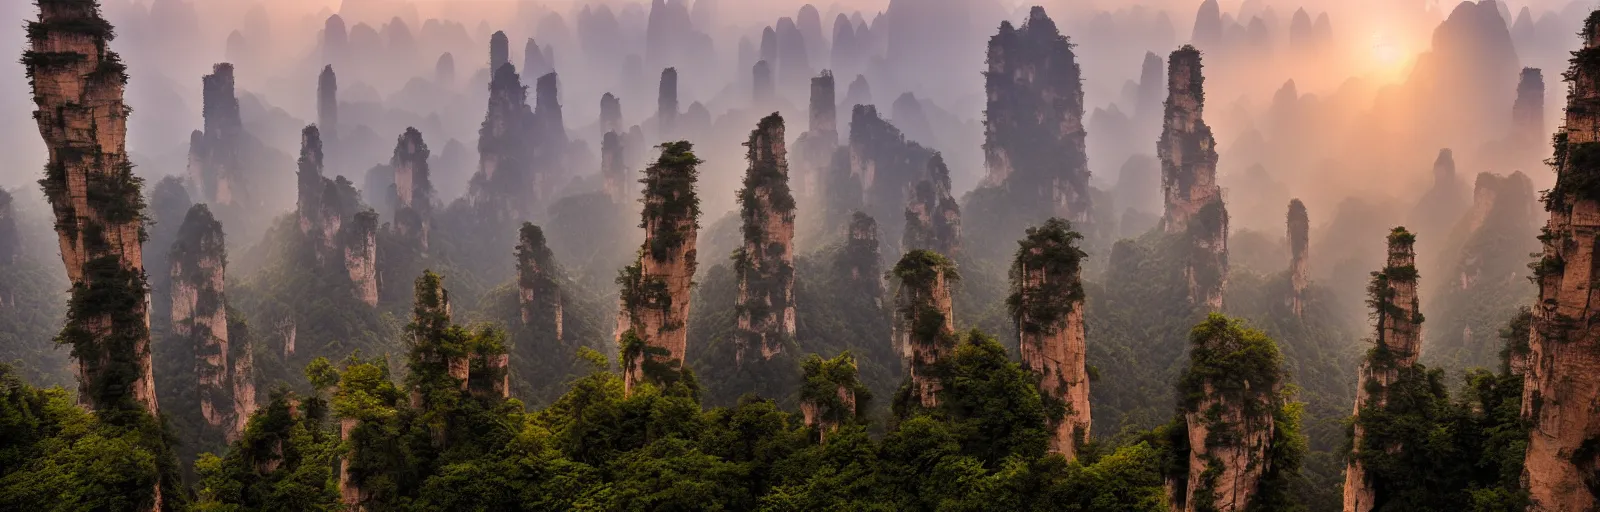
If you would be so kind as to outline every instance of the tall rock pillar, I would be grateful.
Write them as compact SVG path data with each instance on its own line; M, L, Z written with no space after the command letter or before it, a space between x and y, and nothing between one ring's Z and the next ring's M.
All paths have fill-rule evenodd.
M1529 143L1538 144L1545 138L1545 94L1546 90L1542 70L1537 68L1525 68L1520 72L1517 94L1512 113L1513 138L1516 142L1524 144Z
M1415 236L1402 227L1396 227L1388 236L1388 257L1385 269L1374 273L1369 289L1369 303L1374 309L1372 315L1377 326L1374 338L1375 348L1370 352L1360 368L1355 406L1355 424L1353 430L1353 450L1347 467L1344 491L1344 511L1349 512L1365 512L1373 509L1378 498L1373 483L1369 480L1359 455L1366 447L1364 430L1361 421L1361 412L1365 409L1388 405L1388 389L1416 364L1420 350L1423 319L1419 311L1415 248ZM1382 446L1385 451L1400 450L1400 446Z
M1200 52L1187 44L1171 54L1169 61L1168 92L1163 132L1157 149L1162 164L1165 210L1162 225L1167 233L1187 235L1190 245L1185 273L1189 285L1189 297L1192 304L1204 306L1213 311L1221 311L1228 270L1227 252L1228 216L1216 178L1217 155L1215 142L1210 129L1203 120L1204 83Z
M226 255L222 225L215 220L206 204L197 204L189 210L179 230L178 238L171 248L171 311L173 334L186 341L179 346L192 347L202 417L211 428L224 429L230 427L233 414L231 390L229 383L229 334L224 282Z
M431 225L433 189L430 178L429 159L431 153L420 132L414 128L408 128L398 139L391 162L393 168L397 200L394 224L400 235L413 241L416 247L426 252L428 246L428 236Z
M1276 471L1295 472L1297 468L1285 467L1273 458L1273 446L1280 428L1291 428L1277 424L1277 415L1282 412L1281 388L1285 379L1280 355L1275 342L1261 333L1216 313L1190 331L1191 364L1179 379L1179 413L1185 426L1189 451L1185 482L1170 482L1174 493L1181 487L1185 492L1173 500L1174 510L1232 512L1250 510L1260 494L1262 484Z
M775 112L761 120L746 144L749 167L739 196L744 244L734 256L739 292L736 305L736 362L768 360L783 353L796 333L794 244L795 200L789 189L788 163L784 119Z
M1534 272L1540 289L1534 315L1522 405L1524 415L1532 424L1525 462L1525 477L1532 502L1531 511L1565 511L1594 510L1600 503L1594 491L1600 487L1600 453L1593 448L1600 442L1600 415L1594 414L1600 387L1600 333L1591 327L1598 317L1593 305L1600 303L1599 288L1593 286L1596 238L1600 233L1600 201L1591 184L1600 178L1600 167L1592 156L1600 153L1600 112L1591 106L1600 103L1600 11L1589 16L1582 32L1584 47L1575 54L1566 76L1571 84L1564 128L1555 135L1556 186L1546 195L1546 209L1551 213L1541 239L1544 243L1543 255Z
M1049 450L1074 460L1080 446L1088 441L1091 422L1084 316L1084 294L1081 278L1081 262L1087 255L1076 246L1083 236L1071 230L1070 224L1060 219L1050 219L1041 227L1029 228L1011 267L1011 294L1007 302L1018 330L1023 365L1040 377L1040 392L1045 399L1062 403L1067 407L1064 417L1053 420Z
M694 155L692 143L680 141L662 145L660 158L645 171L641 225L647 233L638 260L624 269L618 280L621 290L617 339L623 359L625 390L630 394L637 385L646 381L665 383L674 380L681 370L686 349L691 287L697 264L696 248L700 210L695 188L700 160Z
M959 278L954 263L940 254L931 251L920 250L907 253L890 272L899 282L893 326L893 342L906 361L908 366L910 400L924 408L933 408L938 406L938 394L943 388L933 368L956 348L957 339L954 329L951 284Z
M536 333L551 335L556 342L563 341L563 306L562 293L555 280L554 255L546 244L546 238L541 228L530 223L524 223L520 231L516 255L518 278L518 292L521 320L523 324L534 327Z
M44 178L39 181L53 209L63 263L72 285L66 323L58 339L70 345L77 364L80 402L98 411L104 421L135 429L151 424L158 412L151 362L149 320L142 252L144 206L140 182L126 153L126 123L131 110L122 100L128 77L119 56L109 48L114 28L100 15L98 2L91 0L39 0L37 18L26 25L29 44L21 62L27 69L36 109L34 117L49 155ZM163 506L159 482L141 509L160 511Z
M922 249L930 250L952 257L960 252L961 226L961 209L952 194L950 172L941 154L935 153L926 164L926 176L910 187L908 203L905 210L906 225L902 241L902 249L907 252Z
M657 137L662 140L672 140L677 132L677 118L680 113L678 95L678 76L675 68L670 67L663 70L660 77L658 96L658 110L656 118L657 126Z
M331 146L337 146L337 140L339 124L338 119L338 81L333 66L329 65L324 67L319 76L317 94L317 124L323 135L324 140Z
M213 73L202 78L203 114L203 130L192 133L189 161L189 173L200 196L200 201L224 207L241 203L249 186L244 180L241 151L245 135L240 112L240 105L235 92L234 68L232 64L222 63L213 66Z
M1299 199L1292 199L1289 205L1287 216L1287 227L1291 253L1290 273L1291 293L1290 301L1291 309L1297 317L1303 317L1306 290L1309 285L1309 221L1307 209Z
M829 163L839 144L835 83L833 74L825 69L820 75L811 79L809 106L809 127L796 142L796 176L792 183L799 196L812 197L818 194L823 173L827 172Z

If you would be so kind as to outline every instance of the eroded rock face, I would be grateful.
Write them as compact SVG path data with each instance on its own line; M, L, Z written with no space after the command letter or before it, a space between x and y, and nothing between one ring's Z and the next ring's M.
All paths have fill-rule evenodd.
M1282 359L1273 340L1235 320L1214 313L1190 332L1190 365L1179 380L1179 413L1187 432L1188 460L1185 479L1168 482L1174 496L1172 509L1186 512L1250 510L1264 482L1279 469L1272 449L1279 426L1275 418L1284 406L1281 393L1285 375L1282 369Z
M1600 332L1591 327L1596 318L1597 288L1593 286L1596 234L1600 232L1600 197L1594 196L1589 185L1600 173L1592 157L1600 150L1600 116L1589 106L1600 100L1600 14L1590 14L1583 29L1584 46L1575 55L1567 75L1571 86L1564 129L1556 134L1554 163L1558 177L1556 186L1547 194L1546 209L1551 213L1543 233L1544 252L1534 271L1540 290L1535 308L1523 399L1523 416L1533 423L1527 449L1524 478L1533 503L1529 510L1552 511L1594 510L1600 503L1593 491L1600 485L1600 455L1592 448L1600 439L1600 417L1594 413L1594 401L1600 391Z
M555 266L553 253L546 244L546 240L542 228L526 222L521 228L516 253L518 276L519 303L522 323L546 327L553 339L559 342L563 340L563 306L562 293L554 278Z
M1221 311L1228 270L1227 255L1228 216L1216 178L1217 155L1215 142L1210 129L1203 120L1203 78L1200 52L1192 46L1183 46L1169 57L1168 88L1164 129L1158 147L1158 155L1162 163L1165 212L1161 224L1167 233L1188 236L1190 247L1185 273L1189 284L1189 297L1192 304L1205 306L1213 311Z
M1048 400L1060 401L1066 405L1066 416L1053 421L1050 451L1074 460L1080 446L1088 441L1091 422L1084 319L1084 293L1081 280L1081 261L1087 255L1076 246L1083 236L1073 231L1068 223L1059 219L1050 219L1042 227L1029 228L1011 268L1012 294L1008 300L1013 319L1018 327L1023 366L1040 375L1040 393Z
M126 152L126 122L132 110L122 102L128 74L118 55L109 49L113 28L100 16L98 1L41 0L37 19L28 23L29 45L22 60L30 76L37 126L50 156L41 185L52 207L64 265L72 286L67 323L59 340L71 344L77 363L80 402L100 411L131 410L159 414L150 356L149 315L145 299L147 289L141 248L143 199ZM157 484L153 496L146 510L162 510L161 487Z
M1398 380L1405 371L1415 366L1420 353L1422 329L1417 286L1416 256L1414 248L1415 236L1402 227L1397 227L1388 235L1388 255L1386 267L1380 272L1375 273L1370 287L1374 308L1373 317L1377 326L1374 338L1376 349L1370 353L1360 369L1355 406L1356 423L1353 430L1353 446L1363 447L1364 431L1359 421L1361 410L1375 406L1385 406L1388 402L1388 388ZM1344 491L1344 511L1359 512L1372 511L1377 499L1376 492L1360 460L1353 454L1347 467ZM1400 446L1391 446L1384 450L1399 450Z
M740 195L743 245L735 255L735 269L739 285L736 313L737 362L771 359L785 352L796 331L794 244L795 202L788 185L788 165L784 119L776 113L761 120L746 144L749 166Z
M1067 37L1062 35L1042 7L1035 6L1020 29L1005 21L988 43L988 70L985 74L988 99L984 148L988 173L983 185L1004 187L1016 207L1037 217L1056 216L1077 222L1085 222L1091 209L1081 73Z
M801 365L804 378L801 393L801 410L805 425L818 431L819 441L825 443L828 436L842 425L854 422L858 414L858 402L870 399L870 392L858 379L858 369L856 359L848 351L833 359L824 360L814 354Z
M1289 203L1287 218L1288 236L1291 252L1290 275L1292 294L1290 298L1292 309L1297 317L1303 315L1306 290L1309 284L1309 218L1305 205L1298 199L1294 199Z
M490 44L490 69L491 75L497 75L501 67L510 63L509 46L509 39L503 31L498 31L491 35Z
M859 197L830 197L830 201L847 201L853 204L851 209L862 209L876 218L891 218L902 213L907 189L926 175L927 164L934 152L906 138L899 129L879 116L877 109L871 105L858 105L853 108L848 147L845 152L846 176L838 177L848 180L848 184L834 183L830 177L829 195L859 193ZM891 230L889 236L899 235Z
M393 168L397 200L394 224L401 235L410 239L424 252L428 247L428 237L431 225L433 189L430 178L429 158L431 153L421 133L414 128L409 128L399 137L391 162Z
M658 95L658 109L656 118L658 139L671 140L677 132L677 118L679 114L678 85L677 69L669 67L662 71L660 79Z
M317 124L329 146L337 145L339 123L338 122L338 85L337 76L333 67L329 65L324 67L319 76L317 94Z
M245 195L249 188L243 172L242 157L245 134L240 115L240 105L235 93L234 66L223 62L214 66L212 74L203 76L203 104L204 130L194 133L191 138L189 174L200 196L200 201L221 206L229 206L245 202Z
M876 298L880 307L885 291L881 276L881 255L877 221L872 217L860 211L853 213L848 229L846 244L840 262L845 267L857 289L871 297Z
M531 174L532 182L531 196L537 208L542 208L552 200L558 185L562 183L566 173L565 159L569 141L565 126L562 107L559 101L558 74L551 72L539 77L536 82L536 96L531 125Z
M920 250L907 253L890 273L899 281L893 325L893 344L907 362L909 380L909 399L924 408L936 408L939 403L938 393L942 390L942 385L932 368L954 350L957 342L954 330L951 285L958 276L953 262L941 255L930 251Z
M905 212L906 226L902 242L902 250L906 252L923 249L953 256L960 252L961 226L961 215L959 206L951 192L950 172L941 155L936 153L928 159L926 177L913 185L909 192L909 199Z
M645 380L660 382L673 379L682 366L686 348L691 286L697 263L696 247L700 212L695 190L700 160L694 155L692 143L681 141L663 144L660 158L645 170L642 222L646 235L638 261L624 270L618 281L622 285L617 333L625 368L624 381L627 394Z
M357 213L341 234L341 244L343 249L344 265L347 271L356 297L368 306L376 307L378 301L377 258L377 245L378 215L370 210Z
M201 204L192 206L183 222L177 239L171 248L171 304L172 330L193 352L201 415L212 428L230 427L233 414L229 357L229 327L224 291L226 255L222 226L212 216L208 206Z
M335 179L328 179L322 175L324 158L319 128L313 125L302 130L302 146L297 178L299 197L297 211L300 231L314 247L320 265L334 265L348 274L354 296L370 306L377 305L376 237L378 226L378 215L361 204L358 192L348 180L341 176Z

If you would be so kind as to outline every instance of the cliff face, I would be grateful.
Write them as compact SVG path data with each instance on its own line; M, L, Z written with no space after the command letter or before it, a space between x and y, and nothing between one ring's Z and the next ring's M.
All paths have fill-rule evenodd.
M1600 231L1600 197L1593 194L1591 185L1600 173L1593 156L1600 153L1600 114L1591 106L1600 101L1600 14L1590 14L1583 31L1584 47L1575 54L1567 78L1571 85L1565 127L1556 134L1554 164L1558 176L1556 186L1547 194L1546 209L1551 213L1543 233L1544 253L1535 270L1539 291L1534 317L1523 399L1523 416L1533 423L1525 461L1525 479L1534 505L1529 510L1565 511L1592 510L1600 503L1593 491L1600 482L1600 457L1592 448L1600 437L1600 417L1593 414L1593 398L1600 395L1600 357L1600 333L1586 327L1595 321L1596 288L1592 286L1594 270L1595 234Z
M531 143L530 167L532 181L531 196L540 210L552 200L558 186L562 183L567 171L565 163L569 140L566 131L562 107L559 102L558 75L553 72L540 76L536 82L536 97L530 129Z
M736 361L740 364L747 360L769 360L785 352L785 347L792 342L796 329L794 246L795 201L788 186L788 163L784 119L776 113L762 119L745 144L749 166L739 198L741 209L743 245L733 256L739 287L736 309Z
M233 406L229 362L229 327L224 291L226 255L222 225L213 218L208 206L201 204L190 208L171 250L171 312L173 333L192 349L202 416L212 428L232 427Z
M927 173L924 179L912 186L909 192L909 200L905 210L906 225L901 249L906 252L923 249L953 256L960 252L961 226L961 214L959 206L951 192L950 172L941 155L936 152L927 162Z
M1517 89L1517 97L1513 107L1512 120L1513 137L1517 142L1538 144L1544 139L1545 121L1545 84L1542 72L1539 68L1522 68Z
M1050 219L1043 226L1029 229L1011 268L1012 291L1007 303L1019 331L1020 347L1023 365L1040 376L1040 393L1047 400L1058 401L1066 406L1065 416L1054 420L1049 447L1052 452L1074 460L1080 446L1088 441L1091 422L1084 319L1084 293L1081 280L1081 262L1087 255L1076 246L1083 236L1071 230L1070 224L1059 219Z
M521 228L516 253L518 276L519 303L522 321L525 325L539 326L557 342L563 341L563 306L562 293L553 276L555 270L553 254L546 244L545 236L542 229L526 222Z
M1359 422L1363 408L1387 406L1388 388L1397 381L1405 371L1415 366L1420 350L1422 317L1419 313L1414 236L1402 227L1396 227L1388 237L1388 257L1386 266L1382 271L1374 273L1369 289L1369 302L1374 308L1373 316L1377 327L1374 337L1375 349L1371 351L1360 369L1355 406L1356 423L1353 432L1355 450L1347 468L1344 490L1344 510L1358 512L1372 511L1377 498L1373 483L1368 480L1364 466L1357 457L1364 444L1364 430ZM1399 450L1400 446L1387 446L1386 451Z
M1190 333L1190 366L1179 380L1180 412L1186 425L1189 451L1185 493L1173 502L1186 512L1207 511L1225 512L1250 510L1266 476L1275 469L1272 451L1278 427L1275 416L1282 407L1280 395L1283 378L1281 359L1274 342L1257 331L1247 329L1221 315L1213 314Z
M816 194L822 174L827 170L832 156L839 144L839 140L834 75L827 70L820 75L811 79L808 130L796 140L795 175L792 182L797 194L804 197Z
M189 174L200 194L199 201L224 206L244 203L249 186L243 174L242 154L245 135L240 114L240 106L235 94L234 66L223 62L214 66L212 74L203 77L203 104L204 130L194 133L191 138Z
M1309 218L1305 205L1298 199L1294 199L1289 203L1287 218L1288 237L1291 251L1290 278L1292 293L1290 298L1292 311L1298 317L1303 315L1306 290L1309 284Z
M700 160L694 155L692 143L682 141L663 144L660 158L645 170L641 226L647 234L637 262L624 269L617 281L621 287L617 339L622 352L625 388L629 394L637 384L645 381L664 382L676 379L675 374L681 369L686 348L691 286L696 269L696 248L700 210L695 188Z
M830 176L828 196L834 210L848 203L848 210L861 209L876 218L892 218L903 213L906 192L912 184L926 176L927 163L933 152L917 143L906 139L899 129L879 116L877 109L871 105L856 105L853 110L848 145L843 163L845 167L843 176ZM897 223L888 234L899 239Z
M425 252L428 247L428 237L431 225L433 188L431 183L428 159L431 153L420 132L413 128L409 128L399 137L391 162L393 168L397 200L394 224L401 235L412 240Z
M1164 129L1158 147L1158 155L1162 163L1165 208L1162 225L1168 234L1186 234L1190 244L1185 273L1189 284L1191 304L1204 306L1213 311L1220 311L1228 268L1227 257L1228 217L1220 189L1215 180L1217 160L1216 145L1210 129L1203 120L1204 91L1200 52L1190 45L1171 53L1169 61L1168 88Z
M526 217L533 212L521 192L530 190L533 183L529 150L532 112L527 103L527 93L513 65L501 65L495 70L489 89L488 110L479 132L479 167L469 183L469 196L474 206L486 217L497 220L507 220Z
M954 330L951 288L952 281L959 279L953 262L935 252L920 250L907 253L890 273L900 282L896 295L893 328L893 343L907 362L909 381L909 402L931 409L938 406L938 393L943 387L932 368L954 350L957 342Z
M302 145L298 174L298 201L297 214L300 231L315 250L319 264L332 265L346 272L351 282L353 294L369 306L377 306L376 238L379 217L360 203L359 193L346 178L328 179L322 175L324 158L319 129L314 125L302 130Z
M1004 187L1015 206L1034 218L1053 215L1082 223L1091 210L1081 74L1068 38L1062 35L1042 7L1035 6L1020 29L1005 21L988 43L988 69L985 74L988 103L984 146L988 171L984 185Z
M113 28L100 15L97 1L41 0L37 19L27 23L29 46L23 57L37 110L33 113L50 158L41 184L54 212L62 259L72 286L66 324L57 340L71 345L79 381L79 401L101 412L136 411L155 416L158 412L150 355L150 334L141 243L143 237L141 181L133 175L125 144L127 119L132 110L122 102L127 75L118 55L109 49ZM139 413L101 415L113 423L126 422L126 426L141 425L151 417ZM162 510L161 487L156 485L151 497L147 510Z
M679 113L678 90L678 79L676 69L670 67L663 70L660 77L658 96L658 109L656 117L657 127L657 138L663 140L672 140L677 132L677 118Z
M875 298L880 307L885 292L881 271L881 254L877 223L873 217L858 211L853 214L848 229L846 244L840 262L850 276L855 288L863 294Z

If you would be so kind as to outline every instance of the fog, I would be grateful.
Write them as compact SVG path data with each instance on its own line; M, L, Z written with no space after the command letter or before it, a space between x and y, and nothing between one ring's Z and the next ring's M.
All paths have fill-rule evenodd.
M535 64L558 73L565 128L573 142L565 194L591 187L598 167L600 96L608 91L621 99L624 127L639 125L653 139L659 72L676 66L685 130L707 162L700 189L710 221L731 210L744 166L740 144L759 113L780 109L790 121L790 142L805 131L808 79L825 69L834 71L841 100L859 74L870 88L870 101L911 138L946 155L958 198L983 178L984 44L1003 20L1020 23L1033 3L992 0L873 0L833 2L710 0L648 3L623 1L375 0L106 0L104 10L120 36L113 44L133 70L126 101L135 109L128 141L142 177L186 176L191 132L202 128L201 78L220 62L233 63L245 130L263 145L258 172L282 177L283 186L262 186L266 205L279 212L293 208L292 173L301 127L317 121L317 74L328 64L338 73L340 121L328 175L344 175L362 189L370 168L389 162L393 138L410 125L421 130L434 150L436 185L445 204L460 196L477 165L476 142L488 95L490 35L503 30L532 104ZM1454 152L1455 179L1469 187L1476 173L1525 171L1538 189L1549 188L1554 176L1541 164L1562 114L1565 61L1579 40L1571 35L1594 1L1526 0L1477 4L1412 0L1231 0L1206 4L1193 0L1046 0L1041 3L1073 43L1082 69L1092 183L1133 208L1160 211L1148 172L1159 130L1165 56L1191 41L1206 54L1207 115L1221 151L1220 177L1235 217L1233 228L1282 236L1283 206L1291 196L1302 198L1310 209L1315 240L1353 200L1385 206L1373 223L1411 222L1418 202L1435 184L1434 163L1443 148ZM31 123L26 78L16 59L6 59L0 69L0 147L10 163L0 170L0 187L33 189L45 159ZM1540 125L1514 134L1511 112L1522 67L1542 68L1545 87ZM763 30L774 26L780 53L773 97L754 100L752 68L763 52ZM835 49L836 19L863 38L853 52ZM0 38L19 53L24 43L20 22L0 24ZM0 5L0 15L23 21L32 11L28 1ZM842 105L841 132L849 122L849 105ZM529 58L529 38L542 50Z

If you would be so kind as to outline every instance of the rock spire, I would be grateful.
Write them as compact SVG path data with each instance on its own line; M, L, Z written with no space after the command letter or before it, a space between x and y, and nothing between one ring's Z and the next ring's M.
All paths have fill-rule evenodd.
M1200 51L1187 45L1172 53L1169 59L1168 80L1169 97L1166 104L1165 125L1158 147L1158 155L1162 163L1165 212L1161 223L1166 233L1186 235L1191 245L1185 270L1191 303L1217 311L1221 310L1228 269L1227 254L1228 216L1220 188L1216 183L1217 147L1210 129L1203 120L1204 83Z
M1187 432L1188 458L1185 481L1168 483L1174 494L1174 510L1232 512L1253 510L1264 483L1273 480L1274 471L1296 471L1275 458L1274 444L1280 435L1277 419L1283 408L1282 386L1286 380L1276 343L1260 332L1246 327L1238 321L1214 313L1190 332L1190 364L1179 380L1179 413Z
M548 248L543 229L530 223L524 223L520 230L516 255L518 279L518 296L522 324L536 327L536 333L550 335L557 343L563 340L563 323L564 319L563 296L555 277L556 268L552 251Z
M1031 217L1059 216L1076 222L1086 221L1091 206L1084 120L1084 100L1080 70L1068 38L1062 35L1042 7L1034 6L1020 29L1002 21L999 32L988 42L988 69L985 74L988 97L984 149L988 172L984 185L1004 187L1007 199Z
M1416 269L1415 236L1403 227L1396 227L1387 237L1388 255L1385 269L1374 273L1368 291L1376 327L1373 340L1376 346L1368 355L1359 372L1355 410L1356 421L1353 432L1354 451L1347 466L1344 490L1344 511L1349 512L1365 512L1373 509L1378 497L1373 483L1369 480L1359 454L1365 447L1365 432L1360 421L1362 410L1387 406L1389 388L1416 365L1421 346L1422 325L1417 288L1418 273ZM1384 446L1385 451L1400 450L1400 446Z
M733 256L739 287L736 311L736 362L769 360L784 353L793 340L796 330L794 243L796 205L788 184L788 165L784 120L778 113L774 113L762 119L745 144L749 166L739 198L741 209L743 245Z
M239 102L235 95L234 66L223 62L214 66L212 74L203 76L203 106L204 130L192 133L189 160L189 173L198 190L200 201L222 206L244 203L249 186L243 171L243 150L245 135L241 118Z
M1075 460L1079 448L1088 441L1091 422L1084 316L1084 294L1081 277L1081 263L1087 255L1077 246L1083 236L1072 230L1069 223L1060 219L1051 219L1039 227L1029 228L1016 255L1010 272L1011 294L1007 303L1018 330L1023 366L1040 376L1040 393L1046 400L1057 401L1065 405L1065 417L1053 420L1049 451Z
M319 130L314 124L303 129L301 154L299 159L297 215L300 231L314 247L318 263L344 270L349 277L354 296L370 306L376 306L378 297L376 259L378 215L361 204L359 193L350 182L341 176L336 179L329 179L323 176L324 155Z
M324 67L319 76L317 94L317 124L322 133L325 140L330 146L336 146L339 128L338 115L338 85L337 76L333 67L329 65Z
M902 242L902 250L907 252L922 249L930 250L945 255L957 255L960 251L961 227L961 212L951 190L950 172L942 156L935 152L927 161L925 177L910 187L909 200L905 210L906 226Z
M1310 225L1307 209L1299 199L1292 199L1288 207L1287 222L1288 239L1291 253L1290 273L1291 293L1291 309L1297 317L1303 316L1306 290L1309 285L1309 231Z
M503 65L496 69L490 84L487 112L479 132L479 168L469 183L469 195L474 206L489 218L502 221L530 217L533 212L524 192L531 193L533 185L531 154L533 114L527 102L527 91L513 65Z
M209 427L223 431L228 439L236 439L249 416L254 411L255 399L251 380L248 347L230 347L229 322L225 289L226 251L222 226L213 216L206 204L196 204L188 211L170 251L172 332L183 341L180 346L192 347L201 413ZM249 390L249 396L235 395L240 390ZM245 361L238 361L235 355L242 355Z
M1513 140L1526 144L1530 143L1535 144L1542 142L1545 136L1545 84L1542 71L1537 68L1523 68L1520 75L1512 116Z
M1583 327L1595 322L1596 289L1593 284L1596 235L1600 230L1600 199L1591 185L1600 175L1593 157L1600 148L1600 113L1592 108L1600 99L1600 10L1587 17L1582 33L1583 47L1575 53L1566 77L1571 85L1564 127L1556 133L1553 163L1558 176L1556 186L1546 195L1545 206L1550 215L1540 240L1544 243L1542 258L1534 267L1539 293L1534 315L1522 404L1524 417L1533 423L1526 453L1524 478L1533 504L1530 510L1549 511L1591 510L1600 505L1594 493L1595 475L1600 474L1600 458L1592 450L1600 438L1600 416L1594 415L1593 400L1600 395L1600 360L1592 356L1600 350L1600 335Z
M906 254L889 273L899 282L895 300L893 331L893 343L907 363L909 382L907 401L930 409L939 405L938 393L943 389L934 367L955 349L958 341L954 329L951 289L954 281L959 279L954 263L940 254L925 250L917 250Z
M658 96L658 109L656 118L657 126L657 138L664 140L671 140L677 132L677 118L680 112L679 108L678 87L678 75L676 69L670 67L663 70L660 77Z
M396 210L394 224L400 235L411 240L423 251L427 251L432 212L433 188L430 179L429 158L431 153L421 133L414 128L408 128L399 138L390 164L394 171L394 184L397 196Z
M41 184L54 213L62 260L72 285L66 324L57 340L70 345L77 364L80 402L98 411L102 422L132 428L144 428L159 414L150 355L149 313L146 301L147 288L141 249L144 206L140 180L135 176L126 151L126 123L131 110L122 100L128 77L119 56L109 49L114 29L101 15L98 1L39 0L37 18L27 23L28 47L23 56L36 109L34 117L50 157ZM162 488L158 482L147 497L130 497L144 510L162 511Z
M628 393L646 380L666 385L677 380L686 350L691 287L697 264L696 248L700 214L699 201L695 189L701 160L696 157L691 142L681 141L662 145L659 159L645 170L641 226L646 236L637 261L624 269L617 282L621 287L618 325L616 334L622 357L625 387Z
M839 143L835 82L834 75L825 69L820 75L811 79L808 130L802 134L796 142L795 171L792 182L797 194L803 197L812 197L817 193L822 175L826 172Z

